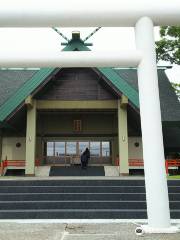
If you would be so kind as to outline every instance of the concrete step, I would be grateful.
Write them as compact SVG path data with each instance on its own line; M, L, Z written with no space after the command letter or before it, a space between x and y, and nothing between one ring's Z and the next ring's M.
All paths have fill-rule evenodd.
M3 193L53 193L145 193L145 187L143 186L100 186L102 185L96 186L84 186L81 185L77 186L0 186L0 194ZM168 188L168 192L171 193L180 193L180 186L169 186Z
M0 186L46 186L145 186L145 181L143 180L130 179L128 180L84 180L77 180L73 179L75 180L1 180L0 182ZM168 180L168 186L180 186L180 181L178 180Z
M0 194L3 193L50 193L145 193L145 187L143 186L102 186L98 185L100 186L7 186L0 186Z
M135 201L145 201L146 198L145 193L1 193L0 196L0 201L26 201L30 200L37 201L42 201L46 200L50 201L55 200L62 200L64 201L69 200L73 201L78 200L86 201L91 200L121 200L126 201L124 200Z
M87 202L81 201L37 201L16 201L18 202L12 201L7 201L5 202L1 201L0 204L0 210L11 210L26 209L24 210L31 209L70 209L68 208L75 209L126 209L146 209L146 202L144 201L85 201ZM180 210L180 202L174 201L175 202L170 202L170 206L171 210L175 209L176 210Z
M97 215L99 219L146 219L147 215L146 210L139 210L137 211L136 209L132 210L114 209L112 212L112 209L77 209L79 210L70 209L66 210L62 209L40 210L35 210L29 209L31 210L9 210L5 211L1 210L0 213L0 218L3 219L69 219L67 218L74 219L97 219ZM172 209L171 214L171 218L175 219L179 219L180 217L180 211L173 211Z
M0 218L3 219L98 219L96 218L103 219L130 219L128 218L135 219L143 219L147 218L147 215L146 210L140 210L118 209L50 209L36 210L30 209L26 210L22 209L24 210L0 210Z
M72 180L1 180L0 182L0 186L44 186L144 186L145 184L144 180L138 180L134 179L130 180L104 180L106 179L100 180L78 180L74 179Z
M146 219L147 215L146 210L139 210L137 211L136 209L132 210L126 209L98 209L100 210L94 209L80 209L76 210L72 209L64 210L60 209L42 210L35 210L29 209L31 210L1 210L0 213L0 218L3 219L70 219L96 219L98 215L99 220L100 219ZM180 218L180 211L171 210L171 218L178 219Z
M0 181L0 219L47 219L80 218L78 219L86 218L91 219L104 218L137 219L142 219L147 218L146 207L146 200L145 189L143 180L64 180L59 180L31 181ZM168 184L171 214L171 218L180 218L180 181L169 181Z
M75 201L69 200L71 201L1 201L0 204L0 210L7 210L28 209L70 209L110 209L146 209L146 202L144 201L93 201L95 200L89 201ZM172 206L180 209L180 204L175 204Z

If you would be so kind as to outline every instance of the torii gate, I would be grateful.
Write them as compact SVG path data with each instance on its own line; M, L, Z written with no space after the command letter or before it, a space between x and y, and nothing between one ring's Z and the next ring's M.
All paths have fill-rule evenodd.
M169 1L159 0L153 2L145 0L113 0L109 1L99 0L95 2L82 0L48 1L37 1L32 0L28 1L20 0L1 0L0 9L0 27L52 27L56 26L65 27L90 27L94 26L109 27L134 27L137 50L129 52L102 53L92 52L62 52L56 57L47 55L39 56L32 56L21 53L17 56L0 55L0 67L47 67L51 66L56 67L110 67L133 66L138 67L138 78L141 121L145 177L146 193L148 220L148 226L141 226L147 232L176 232L178 229L170 225L170 218L168 194L165 166L160 107L158 83L153 27L163 25L178 25L180 22L180 0Z

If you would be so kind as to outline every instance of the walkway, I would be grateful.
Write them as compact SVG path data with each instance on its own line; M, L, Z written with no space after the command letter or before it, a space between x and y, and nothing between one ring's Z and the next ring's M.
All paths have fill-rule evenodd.
M68 224L64 219L63 222L65 223L59 223L61 222L51 220L42 222L37 220L38 221L33 221L29 220L25 221L21 221L10 222L0 221L0 240L37 240L41 239L46 240L109 240L138 240L141 238L135 235L135 231L137 222L131 223L88 223L85 219L84 223L70 223L70 220ZM143 236L143 240L180 240L180 233L176 234L146 234Z

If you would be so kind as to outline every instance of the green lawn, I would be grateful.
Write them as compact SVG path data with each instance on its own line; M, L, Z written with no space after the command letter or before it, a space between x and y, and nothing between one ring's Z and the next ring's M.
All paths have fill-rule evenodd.
M171 176L166 177L169 179L180 179L180 175L173 175Z

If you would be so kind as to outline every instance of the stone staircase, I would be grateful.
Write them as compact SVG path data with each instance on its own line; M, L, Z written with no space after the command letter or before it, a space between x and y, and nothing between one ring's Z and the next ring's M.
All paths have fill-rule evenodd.
M131 180L30 180L21 180L19 181L7 180L8 181L0 180L0 219L80 219L143 219L147 218L145 193L144 180L136 180ZM180 181L168 181L169 191L171 215L171 218L180 219Z

